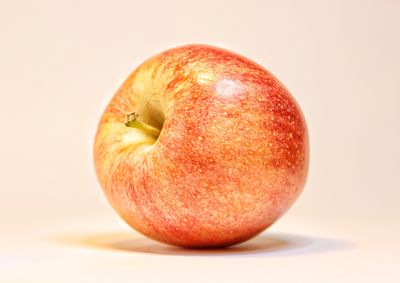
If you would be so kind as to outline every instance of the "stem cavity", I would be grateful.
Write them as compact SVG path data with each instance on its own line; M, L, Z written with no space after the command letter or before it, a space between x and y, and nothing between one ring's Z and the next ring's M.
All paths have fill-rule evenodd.
M138 129L157 138L159 136L160 132L160 130L145 123L138 120L139 114L136 113L136 112L132 112L126 115L125 123L125 126Z

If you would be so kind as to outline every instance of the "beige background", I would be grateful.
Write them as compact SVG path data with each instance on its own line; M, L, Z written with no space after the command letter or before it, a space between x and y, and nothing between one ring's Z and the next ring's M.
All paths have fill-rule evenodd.
M115 282L129 279L136 282L287 282L399 282L400 244L399 174L400 162L400 35L400 2L395 0L367 1L45 1L0 1L0 228L0 282ZM130 231L106 203L94 175L91 153L92 141L98 120L107 102L128 74L139 64L150 56L165 49L185 43L206 43L230 49L253 59L273 72L291 91L302 107L308 123L311 141L311 164L309 178L305 191L293 208L263 236L241 247L228 251L186 251L158 244Z

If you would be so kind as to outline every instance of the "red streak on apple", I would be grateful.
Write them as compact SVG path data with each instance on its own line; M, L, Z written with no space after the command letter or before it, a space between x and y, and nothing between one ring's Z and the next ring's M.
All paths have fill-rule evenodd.
M185 247L223 247L244 241L256 235L271 225L290 207L304 187L308 169L308 137L305 121L298 105L288 91L271 73L252 61L229 51L205 45L189 45L172 49L151 58L136 69L123 84L111 101L105 111L98 127L94 148L94 158L97 175L106 196L113 207L129 225L149 237L162 242ZM125 123L126 115L134 111L141 122L160 130L158 136L139 128L126 127Z

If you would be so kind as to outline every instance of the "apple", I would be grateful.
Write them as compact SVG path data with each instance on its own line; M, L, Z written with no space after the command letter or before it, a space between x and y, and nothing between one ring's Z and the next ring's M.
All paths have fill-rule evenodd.
M94 146L94 162L98 179L108 200L120 216L132 227L150 238L173 245L192 248L221 247L232 245L250 239L274 223L291 205L303 190L308 170L308 136L305 120L298 105L287 89L268 71L253 61L227 50L205 45L188 45L168 50L149 59L141 65L127 78L108 105L98 126Z

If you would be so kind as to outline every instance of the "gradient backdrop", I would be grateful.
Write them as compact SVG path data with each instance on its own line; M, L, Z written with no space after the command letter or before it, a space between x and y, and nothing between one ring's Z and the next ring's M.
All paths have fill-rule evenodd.
M400 262L400 211L398 203L400 196L400 2L393 0L369 1L130 1L0 1L0 271L0 282L125 282L129 280L137 282L283 282L400 282L398 267ZM128 74L139 64L153 54L184 43L205 43L226 48L253 59L274 73L291 91L301 106L308 122L311 144L311 162L309 178L304 192L293 208L265 234L250 243L230 251L198 252L162 246L133 232L120 220L107 204L95 177L92 162L92 144L97 122L107 102Z

